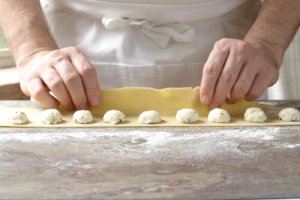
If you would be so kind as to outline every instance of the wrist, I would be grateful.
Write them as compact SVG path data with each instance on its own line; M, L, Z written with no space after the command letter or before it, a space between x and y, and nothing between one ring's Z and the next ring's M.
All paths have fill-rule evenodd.
M40 56L41 56L54 50L58 48L48 47L39 47L23 53L24 52L19 52L19 53L15 55L15 61L16 65L18 68L23 66L25 65L35 58L35 57Z
M262 55L277 68L279 69L282 63L282 62L284 55L285 50L280 45L276 45L275 41L274 43L267 40L261 38L251 37L246 37L245 36L244 41L249 43L261 53L261 55Z

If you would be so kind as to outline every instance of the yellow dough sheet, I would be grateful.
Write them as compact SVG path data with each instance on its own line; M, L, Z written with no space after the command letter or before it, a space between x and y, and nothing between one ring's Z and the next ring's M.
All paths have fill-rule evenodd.
M230 113L232 119L230 123L211 123L207 122L207 115L210 110L209 107L201 103L199 99L199 87L195 88L168 88L164 89L142 88L123 88L101 91L102 101L100 106L95 108L90 109L94 117L93 123L87 124L77 124L72 121L72 116L74 112L61 109L60 110L63 116L63 122L55 125L46 125L39 121L39 116L44 109L40 109L31 107L1 107L0 118L0 126L3 127L137 127L178 126L259 126L275 126L300 125L300 122L283 122L278 119L276 108L255 102L240 101L231 105L227 104L222 107ZM243 121L243 116L246 109L253 106L260 107L266 111L267 111L268 120L264 123L253 123ZM183 124L176 121L175 119L176 111L183 108L192 108L199 112L200 118L196 123L190 124ZM162 123L146 125L138 123L137 121L139 114L147 110L155 110L159 112L163 121ZM112 109L121 110L126 116L126 122L115 125L108 124L103 122L102 118L105 112ZM17 110L22 111L27 114L29 121L27 124L21 125L13 125L6 122L7 117L7 113L11 112Z

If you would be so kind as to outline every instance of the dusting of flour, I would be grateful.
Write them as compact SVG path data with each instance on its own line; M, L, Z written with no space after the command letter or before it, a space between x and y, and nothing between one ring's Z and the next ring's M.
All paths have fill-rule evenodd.
M193 159L231 159L249 158L254 157L264 149L289 149L300 148L300 141L286 141L287 135L284 128L280 127L262 127L254 128L249 128L176 128L159 128L119 129L115 128L103 129L71 129L62 133L52 129L39 129L36 133L20 131L14 133L8 132L0 134L0 146L6 143L53 145L67 145L71 144L88 145L91 150L99 152L103 155L116 160L121 158L136 159L142 156L146 159L172 158L176 158L180 159L184 162ZM295 129L295 133L300 131Z

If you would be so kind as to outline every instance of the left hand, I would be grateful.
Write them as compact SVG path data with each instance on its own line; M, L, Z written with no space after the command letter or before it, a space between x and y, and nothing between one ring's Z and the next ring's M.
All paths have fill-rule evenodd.
M206 104L212 107L219 107L226 101L230 103L234 103L239 100L244 98L249 101L254 100L261 96L266 89L277 81L279 76L279 64L275 58L272 48L258 41L246 41L234 39L225 39L225 38L216 42L212 51L210 54L208 59L204 66L201 84L200 98L202 103Z

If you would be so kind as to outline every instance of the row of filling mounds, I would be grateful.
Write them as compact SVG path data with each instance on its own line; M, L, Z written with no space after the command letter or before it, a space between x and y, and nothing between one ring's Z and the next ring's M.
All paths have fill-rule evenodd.
M63 117L58 109L46 109L40 114L39 119L41 123L48 125L58 124L63 122ZM199 115L197 111L189 108L184 108L177 111L175 118L178 122L185 124L190 124L194 123L199 120ZM244 116L244 120L248 122L261 123L266 121L267 117L265 113L261 108L255 107L250 107L245 111ZM207 118L208 122L215 123L230 123L231 119L230 115L226 110L219 108L215 108L210 111ZM141 113L138 117L138 122L145 125L150 124L154 124L162 122L160 115L157 111L153 110L149 110ZM120 123L125 122L126 118L125 114L118 110L109 110L104 114L103 118L103 122L115 125ZM278 114L279 119L286 122L295 122L300 121L300 113L298 109L292 108L283 108ZM26 113L21 111L13 111L8 114L7 121L9 124L18 125L22 125L28 123L28 118ZM94 119L92 113L88 110L79 110L74 113L72 118L75 123L80 124L87 124L92 123Z

